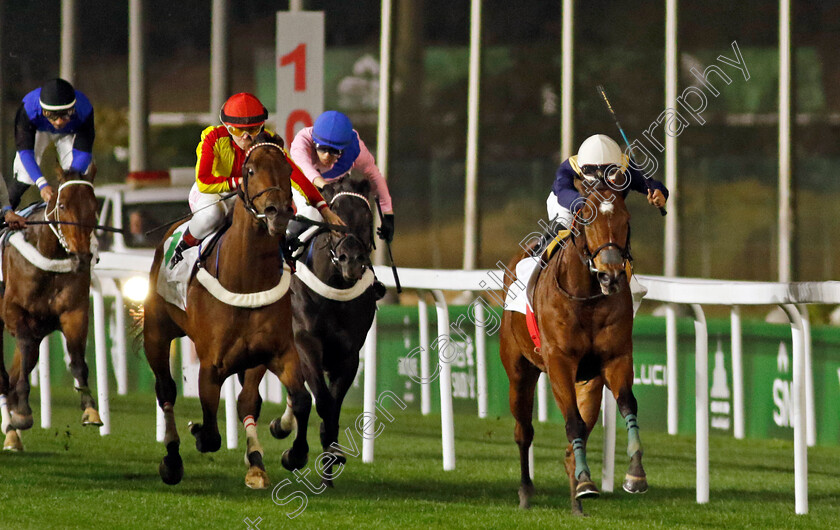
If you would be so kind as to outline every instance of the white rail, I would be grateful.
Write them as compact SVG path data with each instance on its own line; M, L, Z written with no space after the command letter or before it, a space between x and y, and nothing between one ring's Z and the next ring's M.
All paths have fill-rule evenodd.
M795 509L798 514L808 513L807 478L807 446L815 443L814 401L810 359L810 331L805 304L840 304L840 282L739 282L648 276L638 275L637 279L647 290L646 299L691 306L695 316L696 348L695 378L697 451L697 503L706 503L709 498L708 426L709 422L708 368L708 341L703 305L731 305L733 378L734 433L739 439L744 436L744 405L742 376L740 314L738 307L742 305L780 305L790 320L793 345L793 419L794 437ZM425 316L425 293L432 293L437 312L438 336L449 341L448 307L442 291L471 291L482 293L485 298L498 300L504 273L495 270L449 271L404 268L399 271L402 287L419 291L421 348L425 354L420 357L420 376L428 378L428 320ZM95 269L92 282L97 365L100 408L104 424L101 430L102 435L110 433L104 327L103 283L105 291L116 290L114 279L147 273L151 264L150 256L116 254L105 252ZM443 462L444 471L455 469L454 428L451 400L451 374L444 356L439 355ZM675 433L677 420L676 393L677 380L675 311L669 311L667 324L668 416L669 432ZM614 428L605 430L604 472L603 489L611 491L614 465ZM478 412L482 417L486 414L487 398L486 374L479 373ZM486 370L484 340L476 340L477 368L482 372ZM377 276L388 286L396 285L390 268L376 267ZM421 410L426 415L430 409L429 384L421 387ZM605 399L605 421L614 427L615 407L609 399ZM365 377L365 396L376 396L375 377ZM364 438L365 462L373 461L373 439ZM365 345L365 359L375 362L375 338ZM476 335L486 334L484 317L476 312ZM546 417L547 401L546 395L538 395L540 420ZM365 413L376 413L370 399L365 399ZM124 368L124 360L117 361L124 352L117 352L115 366ZM235 407L235 401L228 398L226 407ZM538 394L546 392L547 385L541 385ZM116 344L124 348L124 339ZM373 329L368 338L376 337ZM228 445L235 444L235 435Z

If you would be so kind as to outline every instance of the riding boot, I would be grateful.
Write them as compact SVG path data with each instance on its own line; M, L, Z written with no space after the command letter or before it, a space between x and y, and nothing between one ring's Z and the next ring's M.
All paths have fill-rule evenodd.
M10 204L16 211L19 204L24 193L28 190L31 185L29 184L23 183L17 180L13 179L8 189L9 195Z
M184 259L183 254L184 251L190 248L198 245L201 241L190 234L189 229L187 229L182 239L175 248L174 252L169 264L169 268L172 269Z
M300 241L300 238L309 227L309 225L294 220L290 220L287 226L286 235L286 244L288 251L287 255L296 258L301 251L304 243Z

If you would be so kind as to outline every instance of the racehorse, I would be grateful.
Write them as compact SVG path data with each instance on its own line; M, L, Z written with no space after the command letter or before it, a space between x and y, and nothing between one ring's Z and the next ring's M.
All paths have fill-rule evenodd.
M291 275L281 251L287 224L293 213L290 176L293 168L279 138L263 133L247 152L230 226L217 242L203 266L188 281L186 311L166 301L152 288L145 301L143 334L146 356L156 378L156 394L165 419L165 445L167 453L158 469L165 484L176 485L183 477L183 463L179 453L180 440L175 426L174 411L176 388L169 369L169 344L175 338L186 334L193 340L199 360L199 394L203 412L203 423L189 425L199 452L215 452L221 445L217 416L221 385L230 374L242 374L249 368L265 366L277 375L295 399L294 415L301 427L291 449L283 453L282 463L289 470L304 468L307 458L306 426L312 404L305 387L292 332L291 298L288 292ZM256 434L256 421L260 406L245 390L255 390L247 383L238 401L238 414L245 427L247 439L246 456L249 466L245 481L247 486L258 489L265 488L269 482L263 462L263 451ZM157 285L165 250L161 244L156 250L150 276L151 286Z
M338 447L339 417L343 401L358 371L360 352L376 312L376 300L372 286L374 278L370 260L373 243L373 214L367 197L371 186L367 180L353 180L347 176L328 182L321 191L332 209L346 224L350 231L340 233L322 228L306 243L296 266L297 270L292 282L295 338L300 353L306 379L315 399L316 409L321 419L320 438L323 450L333 456L321 475L323 485L332 486L331 469L333 464L345 464L346 458ZM284 418L276 418L270 426L274 437L283 438L293 430L291 409L287 408Z
M96 223L97 205L92 182L95 171L88 178L75 171L59 173L59 186L48 204L37 207L26 217L28 221L50 222L46 224L31 224L22 231L13 233L3 255L3 277L6 287L0 294L0 396L7 397L9 415L4 450L23 450L18 431L32 428L33 419L29 401L30 388L29 377L38 360L40 342L53 331L62 330L71 361L70 368L81 396L82 424L100 426L102 422L88 386L88 368L84 358L87 340L92 252L91 235ZM2 354L2 333L4 325L17 340L11 373L6 372Z
M598 418L604 383L613 392L628 430L628 455L631 461L622 488L631 493L645 492L648 486L641 460L642 450L636 417L637 403L632 391L633 376L632 333L633 312L627 265L630 260L630 217L622 194L601 181L587 189L581 189L586 202L572 223L570 239L563 241L560 249L548 259L534 286L533 307L539 332L540 347L536 348L528 330L525 314L504 310L500 335L500 354L509 379L509 403L515 422L515 440L519 447L521 469L520 508L528 508L534 489L530 476L528 453L533 439L532 415L534 391L540 372L547 372L554 397L565 419L568 444L565 454L565 468L569 477L572 513L583 515L581 499L599 497L599 491L592 481L586 459L586 441ZM506 290L515 281L528 282L528 278L506 278ZM510 263L511 267L531 251L524 250Z

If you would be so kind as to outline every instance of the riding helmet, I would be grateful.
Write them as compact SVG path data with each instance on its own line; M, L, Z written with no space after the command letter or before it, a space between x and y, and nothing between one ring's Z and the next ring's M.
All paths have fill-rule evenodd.
M230 97L223 106L220 112L220 120L223 124L239 127L251 127L261 125L267 120L268 114L267 110L259 100L253 95L249 93L239 93Z
M70 109L74 107L76 102L76 95L75 90L70 83L60 78L56 78L45 83L41 88L39 100L42 109L48 111L62 111Z
M313 127L312 134L313 139L316 144L333 148L339 150L343 150L349 146L353 139L353 127L349 118L343 113L336 111L326 111L319 116L316 120Z
M622 165L622 152L618 144L611 137L601 134L596 134L586 139L580 146L577 157L577 162L580 167L590 165L594 166L617 165Z

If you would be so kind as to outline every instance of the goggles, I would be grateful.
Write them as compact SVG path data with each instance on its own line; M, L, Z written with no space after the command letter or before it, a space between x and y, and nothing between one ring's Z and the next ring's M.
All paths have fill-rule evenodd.
M327 154L340 157L343 154L344 150L336 149L325 145L315 144L316 149L317 151L327 153Z
M252 139L262 132L264 128L264 124L259 125L250 127L238 127L230 125L225 124L225 126L231 135L238 137L245 136L243 135L248 134Z
M73 108L59 111L53 111L43 110L42 113L48 120L53 121L61 119L68 119L75 115L75 109Z
M607 164L605 165L584 165L580 167L582 174L586 176L602 179L606 177L607 178L614 179L623 172L623 168L621 166L613 164Z

